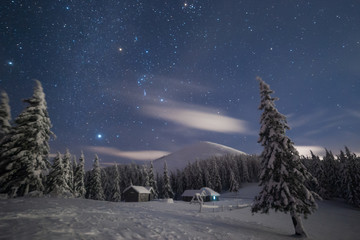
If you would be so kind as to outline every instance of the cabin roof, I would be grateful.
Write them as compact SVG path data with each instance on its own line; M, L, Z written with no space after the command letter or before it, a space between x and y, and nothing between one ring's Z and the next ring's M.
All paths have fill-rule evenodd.
M220 194L210 188L206 187L204 187L199 190L185 190L183 194L180 196L185 197L192 197L196 195L198 192L199 194L204 193L205 195L206 196L220 196Z
M209 195L212 196L220 196L220 194L212 189L207 187L204 187L200 189L201 193L202 191L206 191L205 192L208 197Z
M201 192L200 190L185 190L183 194L180 196L185 197L192 197L198 193L202 193Z
M133 188L136 192L140 193L144 193L151 194L151 192L149 190L142 186L138 186L130 185L130 186L126 188L123 192L125 192L129 190L131 188Z

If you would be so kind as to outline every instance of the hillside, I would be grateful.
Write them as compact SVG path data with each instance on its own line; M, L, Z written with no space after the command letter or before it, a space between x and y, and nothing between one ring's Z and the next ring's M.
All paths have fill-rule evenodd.
M162 172L165 159L168 166L168 171L176 171L176 169L181 169L185 168L188 163L192 163L198 160L202 160L207 159L213 156L218 156L216 157L227 155L234 155L247 154L243 152L230 147L215 143L203 141L185 147L177 151L165 156L158 159L154 161L154 168L158 171Z

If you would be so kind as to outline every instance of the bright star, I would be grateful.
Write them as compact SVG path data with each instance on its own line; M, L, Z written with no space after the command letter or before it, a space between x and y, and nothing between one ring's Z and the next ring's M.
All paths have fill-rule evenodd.
M14 62L13 61L9 61L6 63L10 66L13 66L14 64Z
M118 47L119 52L122 52L123 50L124 49L120 47L119 49Z
M102 137L102 134L98 134L97 137L99 139L103 138Z

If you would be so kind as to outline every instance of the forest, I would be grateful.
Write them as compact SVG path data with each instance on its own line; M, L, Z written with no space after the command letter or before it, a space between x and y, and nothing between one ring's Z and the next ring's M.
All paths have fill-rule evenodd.
M0 137L1 141L0 154L0 193L10 198L30 195L35 196L45 196L78 197L98 200L121 201L122 190L131 185L152 186L156 193L156 198L172 198L179 199L185 189L199 189L203 187L209 187L220 193L226 191L236 192L241 188L241 184L248 182L260 182L263 156L249 155L225 156L199 160L175 172L169 172L165 163L163 172L155 172L152 162L148 165L122 164L104 168L100 168L99 157L95 155L92 170L85 172L84 168L85 162L84 153L77 160L68 150L63 154L59 153L50 161L48 157L50 150L48 142L53 134L50 129L51 124L41 83L37 80L33 97L24 101L29 104L11 125L10 109L6 92L1 93L0 116ZM326 150L326 155L321 157L314 155L311 151L311 157L300 156L301 163L313 177L310 181L305 181L305 186L324 199L342 198L354 206L360 207L360 159L346 147L336 156L330 151Z

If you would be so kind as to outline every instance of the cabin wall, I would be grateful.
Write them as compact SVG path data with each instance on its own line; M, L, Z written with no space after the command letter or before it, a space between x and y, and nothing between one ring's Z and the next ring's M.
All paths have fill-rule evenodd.
M139 200L139 196L138 192L137 192L133 189L129 189L129 190L123 193L124 197L124 201L127 202L138 202Z
M145 202L149 201L149 194L145 193L140 193L139 196L139 202Z
M190 202L193 198L192 196L183 196L182 199L184 201Z

